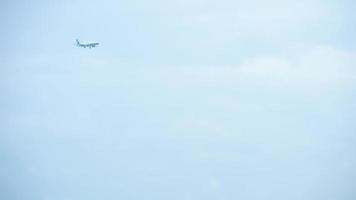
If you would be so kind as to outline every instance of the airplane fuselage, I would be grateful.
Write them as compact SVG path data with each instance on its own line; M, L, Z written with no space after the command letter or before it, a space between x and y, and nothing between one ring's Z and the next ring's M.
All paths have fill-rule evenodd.
M100 44L98 43L91 43L83 44L78 41L80 40L76 40L78 48L79 47L88 48L86 47L91 48L93 48L97 46L98 45Z

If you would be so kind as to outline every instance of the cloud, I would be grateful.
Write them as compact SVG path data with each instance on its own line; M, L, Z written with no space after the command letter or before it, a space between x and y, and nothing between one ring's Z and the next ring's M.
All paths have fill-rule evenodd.
M190 66L163 68L162 67L152 68L143 73L152 77L151 83L164 84L175 84L184 86L188 85L203 86L237 86L249 88L254 87L262 87L311 90L318 89L324 90L332 87L349 86L354 86L356 83L356 53L337 49L330 47L321 46L312 48L292 58L271 55L254 57L241 62L239 65L221 66Z
M124 85L131 88L155 86L159 88L169 88L188 89L192 87L212 87L216 88L227 87L236 87L247 90L255 88L268 89L285 89L289 90L294 89L308 91L320 90L325 91L342 87L354 87L356 84L356 52L343 50L326 46L316 46L292 56L286 57L278 55L268 55L252 57L241 61L239 65L209 65L157 66L151 65L137 66L127 63L123 63L116 59L104 58L87 56L83 56L76 62L69 58L66 65L60 65L41 59L31 60L28 64L24 64L12 73L8 72L3 74L19 76L20 72L36 75L39 71L46 72L53 74L61 72L63 76L73 76L77 82L85 82L90 85L92 83L96 85ZM7 70L2 69L4 73Z
M277 84L286 86L301 87L327 87L354 83L356 80L356 54L353 52L349 52L336 49L329 47L316 47L298 56L297 60L293 62L289 59L271 56L269 57L258 57L244 62L238 69L236 73L254 81L261 80L262 83Z

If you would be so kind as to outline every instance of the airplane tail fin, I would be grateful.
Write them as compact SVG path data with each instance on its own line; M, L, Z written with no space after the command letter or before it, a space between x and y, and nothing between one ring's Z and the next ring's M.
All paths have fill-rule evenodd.
M77 46L81 45L80 44L79 40L77 38L76 41Z

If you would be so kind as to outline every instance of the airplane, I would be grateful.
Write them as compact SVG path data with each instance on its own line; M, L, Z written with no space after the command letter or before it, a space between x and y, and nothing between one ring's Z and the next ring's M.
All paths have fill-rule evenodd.
M87 48L86 47L91 48L94 47L92 48L97 47L95 46L100 44L98 43L93 43L81 44L77 38L76 40L77 44L75 44L79 47Z

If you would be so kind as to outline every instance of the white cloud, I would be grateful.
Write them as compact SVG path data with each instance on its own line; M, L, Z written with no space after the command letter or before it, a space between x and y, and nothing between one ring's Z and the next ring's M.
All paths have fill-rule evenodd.
M278 57L260 57L252 59L242 64L239 68L237 73L255 81L260 80L264 83L281 84L285 86L312 87L328 87L343 84L352 83L356 81L356 54L328 47L316 47L306 52L299 56L296 62L291 61L287 59Z
M300 54L294 59L277 56L262 56L248 59L244 61L240 65L234 66L192 66L164 68L150 68L148 72L144 69L143 75L148 75L152 77L152 83L176 84L185 87L186 85L219 86L239 86L248 88L253 87L264 87L311 90L318 89L323 90L331 87L348 86L353 86L356 82L356 53L344 51L329 47L315 47Z
M217 88L229 88L233 87L245 90L256 89L279 89L309 91L327 91L332 88L337 89L341 87L354 87L356 84L356 53L329 47L321 46L312 48L296 55L292 58L275 55L270 55L254 57L244 60L238 65L213 65L209 66L205 65L199 66L192 65L178 66L162 66L158 67L150 66L134 66L126 64L116 60L93 58L88 59L82 58L82 62L79 62L77 66L68 65L59 67L56 65L45 64L37 65L43 72L47 71L52 73L55 79L55 73L62 72L64 67L66 76L75 77L76 82L80 83L83 82L90 84L114 87L119 85L131 88L143 87L172 88L184 90L188 90L192 87ZM38 71L24 66L12 73L8 72L6 76L19 76L20 72L28 72L35 75Z

